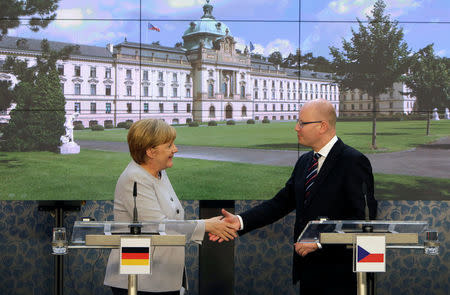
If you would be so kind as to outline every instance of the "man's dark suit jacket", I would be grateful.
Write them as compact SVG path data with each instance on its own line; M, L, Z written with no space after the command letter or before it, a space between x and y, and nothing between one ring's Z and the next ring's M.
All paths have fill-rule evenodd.
M290 178L282 189L271 199L241 214L243 220L244 228L239 234L243 234L254 229L273 223L296 209L296 220L294 230L294 243L309 221L316 220L320 217L326 217L331 220L360 220L365 218L365 203L362 191L363 181L367 186L367 197L371 220L376 217L377 203L374 197L374 183L371 165L366 156L338 139L327 156L318 174L309 196L305 200L305 184L306 172L312 161L313 151L304 154L298 160ZM324 247L303 257L294 252L293 263L293 282L300 280L301 287L329 289L336 291L338 287L356 289L356 278L352 271L352 252L343 246L327 245L321 245ZM339 291L332 294L341 294Z

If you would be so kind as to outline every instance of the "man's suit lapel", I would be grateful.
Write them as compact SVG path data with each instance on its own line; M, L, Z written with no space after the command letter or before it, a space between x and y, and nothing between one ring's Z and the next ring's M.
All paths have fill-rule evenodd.
M311 190L308 200L306 200L305 207L308 207L311 203L311 201L316 195L320 189L332 168L334 167L340 153L344 145L342 141L339 138L338 140L330 151L325 160L315 180L315 182Z

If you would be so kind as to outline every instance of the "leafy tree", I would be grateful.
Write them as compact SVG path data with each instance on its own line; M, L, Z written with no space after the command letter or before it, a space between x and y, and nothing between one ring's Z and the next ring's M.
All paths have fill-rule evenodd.
M0 0L0 41L4 35L7 35L9 29L15 28L19 26L21 17L29 17L28 26L32 31L36 32L41 28L47 27L50 22L55 19L56 15L55 11L57 10L59 0Z
M10 88L12 84L10 81L0 80L0 111L5 111L11 104L13 100L13 94Z
M268 61L276 65L281 65L283 61L283 59L281 53L279 51L275 51L269 55Z
M404 81L410 90L411 91L405 93L416 97L416 102L418 110L427 112L427 127L426 134L429 135L431 110L432 112L433 108L443 109L450 106L450 74L449 67L445 60L438 57L434 54L433 44L430 44L413 55L410 59L411 61L409 71L404 77Z
M37 57L35 66L28 67L26 61L22 61L9 57L5 63L5 68L15 74L20 82L15 87L13 91L14 99L17 104L15 109L10 112L10 120L8 125L3 128L3 132L1 148L8 151L51 151L56 152L60 143L60 138L65 132L64 124L65 120L65 99L61 89L59 76L56 67L56 61L62 59L67 59L73 47L66 47L60 51L52 51L46 39L41 42L42 55Z
M384 15L386 4L381 0L377 0L372 11L372 17L367 15L368 21L367 28L358 18L359 32L352 30L353 37L350 42L343 40L343 52L334 47L330 47L330 51L333 58L333 65L335 69L336 77L336 81L343 90L355 89L359 89L367 93L372 99L372 112L373 116L372 131L372 148L376 150L376 122L377 100L381 94L392 88L394 82L400 81L402 74L406 73L408 64L408 55L410 52L405 42L403 42L403 29L398 27L398 21L391 21L389 15Z

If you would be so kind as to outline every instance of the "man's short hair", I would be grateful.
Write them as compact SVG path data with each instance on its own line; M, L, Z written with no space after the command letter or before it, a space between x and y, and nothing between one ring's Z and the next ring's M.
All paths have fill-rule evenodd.
M131 156L136 163L141 164L146 163L146 152L148 148L153 148L159 145L174 141L176 137L176 130L165 122L161 120L153 119L144 119L133 123L129 130L127 137L128 144Z

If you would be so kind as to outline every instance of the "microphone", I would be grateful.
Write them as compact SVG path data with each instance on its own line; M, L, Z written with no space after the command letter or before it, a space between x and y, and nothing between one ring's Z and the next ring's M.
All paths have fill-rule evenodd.
M365 221L369 222L370 220L370 216L368 204L367 199L367 185L365 181L363 181L362 186L362 190L364 198L365 204ZM363 225L363 232L373 232L373 226L369 224L365 224L367 225Z
M138 215L136 203L137 191L137 184L138 183L134 182L133 191L134 204L133 219L133 223L138 223Z
M370 216L369 211L367 199L367 185L365 181L363 181L362 186L362 190L365 202L365 220L368 221L370 220Z
M130 233L133 235L137 235L141 234L141 224L139 224L138 219L138 213L136 204L137 190L137 184L138 183L134 182L133 191L134 205L133 216L133 220L132 224L129 225L130 229Z

